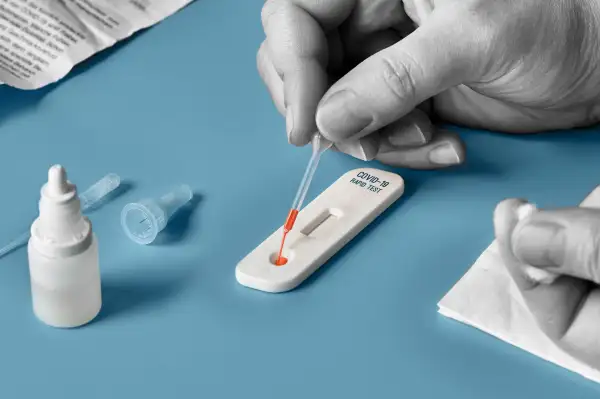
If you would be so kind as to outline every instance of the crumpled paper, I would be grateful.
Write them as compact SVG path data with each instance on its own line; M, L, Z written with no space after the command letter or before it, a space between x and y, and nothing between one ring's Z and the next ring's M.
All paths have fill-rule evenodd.
M140 30L155 24L189 4L192 0L33 0L8 1L0 1L0 84L5 83L16 88L27 90L37 89L59 80L66 76L76 64L128 37ZM135 69L130 72L135 75Z
M586 378L600 383L600 370L591 367L568 354L558 347L537 325L533 316L526 307L516 285L506 269L499 252L495 240L482 254L470 269L442 299L438 304L438 312L445 316L474 327L539 357L581 375ZM579 205L585 207L600 208L600 187L598 187Z

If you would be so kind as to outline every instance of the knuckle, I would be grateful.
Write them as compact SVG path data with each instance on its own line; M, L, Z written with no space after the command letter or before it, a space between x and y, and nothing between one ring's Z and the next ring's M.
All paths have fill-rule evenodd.
M270 19L275 15L279 13L281 9L283 4L287 2L287 0L267 0L263 6L261 12L261 19L263 27L266 31Z
M298 9L298 7L293 0L267 0L263 6L261 13L261 19L264 31L269 36L269 27L272 26L276 29L282 23L286 23Z
M394 60L386 56L381 58L382 68L382 77L386 86L394 96L399 103L414 102L416 98L416 81L419 75L422 75L422 70L409 56L404 55Z

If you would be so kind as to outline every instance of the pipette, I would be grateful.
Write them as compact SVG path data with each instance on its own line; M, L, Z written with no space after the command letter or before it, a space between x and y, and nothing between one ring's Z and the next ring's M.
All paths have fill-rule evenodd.
M115 190L120 184L120 177L115 174L108 174L94 184L81 194L79 196L82 211L88 210L93 206L97 204L111 192ZM30 230L28 230L0 249L0 258L1 258L16 249L27 244L31 234Z
M283 227L283 235L278 255L275 264L278 266L284 266L287 262L287 258L282 256L284 246L287 235L292 229L295 223L298 214L301 208L309 188L318 165L322 153L331 147L333 143L326 139L318 132L312 137L312 154L306 169L293 203Z

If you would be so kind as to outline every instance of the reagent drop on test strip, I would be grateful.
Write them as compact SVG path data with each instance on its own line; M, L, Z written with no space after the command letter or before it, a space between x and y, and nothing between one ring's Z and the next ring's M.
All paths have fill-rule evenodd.
M80 203L75 186L67 180L65 169L58 164L49 169L47 184L42 187L39 205L39 216L32 224L28 250L33 308L35 315L43 322L53 327L66 328L78 327L92 321L101 309L101 287L97 240L93 232L90 221L82 216Z

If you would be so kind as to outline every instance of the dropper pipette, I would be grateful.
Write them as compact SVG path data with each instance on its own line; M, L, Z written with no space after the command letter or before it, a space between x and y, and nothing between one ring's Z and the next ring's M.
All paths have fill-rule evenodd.
M298 214L302 206L307 193L317 168L322 153L331 147L333 143L323 137L320 133L316 133L312 139L312 154L299 187L291 208L283 227L283 236L278 255L275 263L277 266L281 266L287 263L287 258L283 257L282 254L287 235L292 229L295 223Z
M120 184L120 177L115 174L108 174L88 188L87 190L79 195L82 211L88 210L97 204L111 192L115 190ZM31 232L28 230L0 249L0 258L1 258L14 250L26 244L30 237Z

